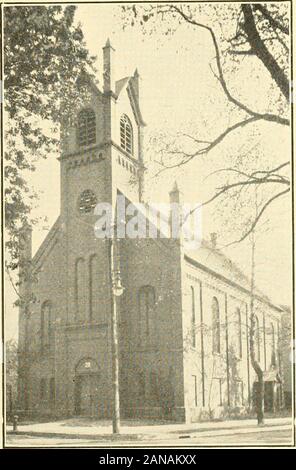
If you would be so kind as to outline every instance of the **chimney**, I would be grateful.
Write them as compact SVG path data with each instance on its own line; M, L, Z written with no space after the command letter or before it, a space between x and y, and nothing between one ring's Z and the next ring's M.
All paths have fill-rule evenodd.
M113 47L111 45L109 38L108 38L106 42L106 44L103 49L103 72L104 90L105 94L110 92L115 93L115 87L114 64L114 55L115 51Z
M212 232L210 235L211 243L212 248L215 249L217 248L217 234L216 232Z

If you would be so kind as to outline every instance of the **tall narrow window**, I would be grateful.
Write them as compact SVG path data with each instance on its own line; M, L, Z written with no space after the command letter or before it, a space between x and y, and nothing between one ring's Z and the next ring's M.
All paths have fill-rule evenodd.
M220 318L219 305L218 301L216 297L213 297L212 304L212 347L213 353L220 353L221 351L220 327Z
M131 154L133 153L133 131L131 123L129 119L126 115L122 115L121 119L120 120L120 144L122 148L126 151Z
M219 379L219 406L222 406L223 404L223 379L219 378L218 381Z
M42 305L41 310L41 350L43 351L47 349L50 345L51 333L51 305L49 301L45 301Z
M156 372L152 371L150 374L150 398L151 404L155 405L158 404L159 400L159 393L158 380L158 376Z
M140 371L138 374L138 388L139 396L141 400L144 400L146 395L146 385L145 376L144 372Z
M191 344L194 349L196 346L196 321L195 302L195 292L193 286L191 286Z
M255 314L254 321L254 340L255 356L256 360L260 362L260 345L261 341L260 336L260 327L258 318Z
M55 381L54 377L51 377L49 383L49 399L51 404L53 405L55 400Z
M239 406L243 405L244 401L244 397L243 382L240 380L236 380L234 384L235 385L234 402L235 406Z
M241 358L242 358L242 328L241 313L239 308L237 308L236 313L236 325L237 345L237 349L238 357Z
M76 261L75 270L75 290L76 312L76 320L80 321L86 319L87 303L87 294L88 290L87 289L86 274L85 263L84 259L80 258Z
M40 383L40 400L44 400L46 396L46 382L45 378L41 378Z
M276 353L275 336L275 331L273 323L270 324L271 332L271 365L275 366L276 364Z
M95 114L93 110L89 108L81 110L78 116L78 133L77 138L79 146L87 146L96 143L96 119Z
M89 287L90 293L90 319L99 319L99 281L100 283L99 261L98 256L95 254L90 257L89 266L90 283Z
M140 334L141 341L149 338L152 339L155 334L156 329L155 320L155 292L153 286L142 286L139 291L139 314Z
M197 407L198 405L198 398L197 381L197 376L195 375L192 376L193 380L193 384L194 400L194 406Z

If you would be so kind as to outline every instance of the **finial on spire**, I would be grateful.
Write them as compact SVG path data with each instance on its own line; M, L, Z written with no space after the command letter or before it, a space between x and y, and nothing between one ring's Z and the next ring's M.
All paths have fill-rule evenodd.
M137 78L140 76L137 68L136 68L134 73L134 77Z
M179 192L179 190L178 185L176 180L175 180L171 191L169 192Z
M113 46L111 45L110 38L107 38L106 45L105 43L104 50L106 48L110 48L114 50Z

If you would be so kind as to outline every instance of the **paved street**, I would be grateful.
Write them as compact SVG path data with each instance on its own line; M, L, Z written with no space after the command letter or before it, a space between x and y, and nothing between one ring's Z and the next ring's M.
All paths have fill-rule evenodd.
M58 438L56 437L48 438L35 437L23 435L19 436L15 435L7 435L6 446L19 447L36 447L40 446L55 447L116 447L120 446L139 447L162 447L213 446L220 446L225 445L234 446L249 445L247 446L282 445L289 445L293 441L290 429L275 430L245 433L236 432L238 433L203 435L194 436L180 439L175 436L166 439L140 440L142 441L134 440L124 441L116 440L116 442L111 441L98 443L95 439L88 439Z

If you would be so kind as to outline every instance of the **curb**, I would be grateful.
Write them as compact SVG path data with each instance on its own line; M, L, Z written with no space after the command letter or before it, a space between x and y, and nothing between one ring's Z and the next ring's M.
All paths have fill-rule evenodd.
M117 435L107 434L75 434L50 432L32 431L7 431L6 434L15 436L20 435L35 437L59 438L76 439L98 440L102 441L131 440L142 440L149 437L145 435L135 434L121 434ZM150 435L149 438L154 439L159 436Z
M27 431L23 430L17 431L10 430L5 433L8 435L22 435L34 437L56 438L69 439L83 439L100 441L104 442L109 441L131 441L154 440L156 439L161 440L173 438L178 439L186 439L202 437L221 436L225 431L225 435L241 433L244 434L251 433L272 431L273 428L282 429L291 429L291 425L286 424L284 425L277 425L269 425L259 426L255 425L251 427L223 428L196 430L182 433L175 431L175 432L159 434L121 434L117 435L109 434L77 434L53 432L31 431Z

